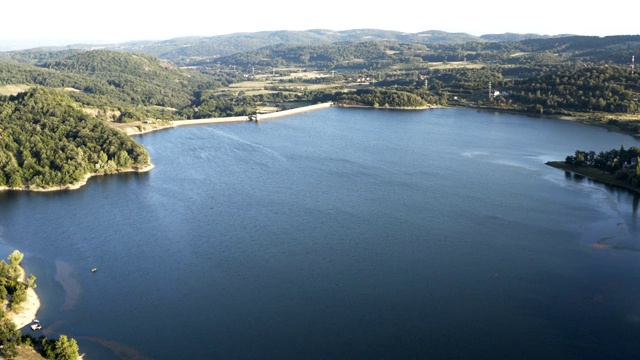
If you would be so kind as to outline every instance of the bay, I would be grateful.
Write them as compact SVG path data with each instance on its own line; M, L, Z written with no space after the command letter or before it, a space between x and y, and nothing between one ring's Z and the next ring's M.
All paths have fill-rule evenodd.
M0 193L0 238L8 252L16 247L25 253L25 269L36 275L42 306L39 316L47 336L66 334L77 339L88 358L217 359L301 358L318 359L504 358L535 359L633 358L640 355L636 342L640 333L639 231L637 220L638 195L566 174L543 163L562 159L577 149L598 151L639 145L635 138L568 121L462 109L399 111L333 108L260 123L226 124L180 128L147 134L136 139L149 149L155 168L149 173L92 178L81 190L50 193Z

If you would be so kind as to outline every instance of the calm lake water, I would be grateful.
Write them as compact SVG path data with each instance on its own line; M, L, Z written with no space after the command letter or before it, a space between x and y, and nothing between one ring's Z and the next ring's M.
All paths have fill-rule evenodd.
M461 109L441 109L411 112L333 108L265 122L187 127L148 134L136 139L149 149L155 168L149 173L94 178L81 190L52 193L0 193L0 238L7 252L17 248L24 252L27 272L35 274L43 306L38 315L48 336L66 334L77 339L88 359L229 359L599 359L627 359L640 357L640 227L637 214L638 196L546 167L545 161L563 159L577 149L600 151L640 145L635 138L572 122Z

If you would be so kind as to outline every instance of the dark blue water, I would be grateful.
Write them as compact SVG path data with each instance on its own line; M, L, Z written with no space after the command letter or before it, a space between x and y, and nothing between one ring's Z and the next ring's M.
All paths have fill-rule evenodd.
M38 314L48 336L63 334L76 338L89 359L174 359L188 356L193 359L460 359L495 358L541 359L638 358L640 352L640 231L636 211L639 198L628 192L571 176L543 164L550 160L561 160L578 149L599 151L640 145L634 138L567 121L455 109L404 112L334 108L261 123L186 127L148 134L136 139L147 147L156 167L149 173L94 178L81 190L52 193L0 193L0 237L8 250L23 250L27 271L36 275L43 306Z

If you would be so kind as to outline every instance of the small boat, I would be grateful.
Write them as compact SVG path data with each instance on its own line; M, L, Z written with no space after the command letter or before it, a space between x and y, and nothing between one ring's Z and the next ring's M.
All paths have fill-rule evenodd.
M97 268L94 268L90 271L94 273L97 272Z
M30 326L33 331L39 330L42 329L42 325L38 323L34 324L33 324Z

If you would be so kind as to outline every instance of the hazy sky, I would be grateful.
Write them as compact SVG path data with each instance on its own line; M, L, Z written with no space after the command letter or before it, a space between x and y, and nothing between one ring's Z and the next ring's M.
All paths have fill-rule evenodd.
M270 30L299 30L318 29L341 30L367 28L413 32L440 30L451 32L463 32L475 35L510 32L517 33L600 35L617 35L640 34L640 27L628 2L615 0L600 2L570 4L559 0L539 0L526 5L518 1L481 1L475 0L437 1L401 0L380 2L339 0L309 1L275 0L270 1L216 0L205 1L185 0L171 2L139 0L88 1L84 0L32 0L28 1L5 1L0 8L0 45L21 42L37 45L46 42L68 43L87 42L121 42L133 40L152 40L188 36L209 36L234 33Z

